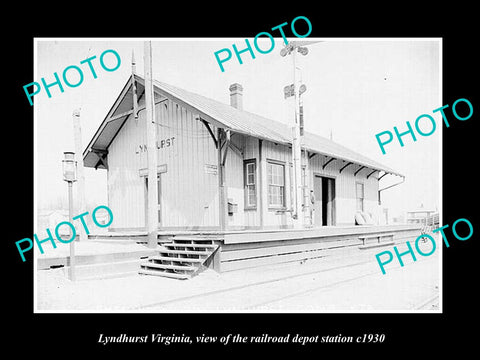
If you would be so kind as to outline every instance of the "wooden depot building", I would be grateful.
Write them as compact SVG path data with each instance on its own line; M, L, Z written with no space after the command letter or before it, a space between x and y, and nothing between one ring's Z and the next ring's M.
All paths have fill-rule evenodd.
M305 131L302 141L302 175L303 203L298 225L294 228L292 213L293 196L292 131L288 125L242 110L242 85L230 85L230 105L154 80L155 121L157 128L158 229L160 242L167 250L156 259L150 259L151 266L142 266L146 273L158 271L177 277L190 273L181 269L185 265L207 265L223 271L277 262L324 256L334 247L364 246L368 233L379 243L385 239L390 243L402 233L412 231L411 227L380 225L379 180L388 174L404 177L400 173L330 140ZM136 74L128 80L84 152L84 166L106 170L108 175L108 205L114 215L114 222L109 230L118 233L146 230L147 215L147 145L144 78ZM203 259L198 261L169 261L168 258ZM195 254L204 251L207 255Z

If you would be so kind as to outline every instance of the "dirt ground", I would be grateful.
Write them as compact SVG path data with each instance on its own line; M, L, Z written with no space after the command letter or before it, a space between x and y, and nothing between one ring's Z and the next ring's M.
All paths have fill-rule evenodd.
M51 270L37 271L36 298L36 312L276 312L441 312L441 278L438 251L429 257L420 257L414 262L411 258L404 257L405 266L401 267L396 260L386 266L386 275L382 274L374 255L381 250L372 250L359 256L340 258L326 258L240 270L221 274L208 270L189 280L178 280L154 276L134 275L105 279L69 281L61 271Z

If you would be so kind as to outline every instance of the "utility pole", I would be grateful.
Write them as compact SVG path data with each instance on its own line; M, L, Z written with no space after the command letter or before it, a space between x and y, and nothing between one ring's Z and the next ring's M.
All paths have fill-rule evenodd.
M82 142L82 137L80 119L80 108L74 110L72 115L74 132L74 139L75 153L77 164L77 209L76 213L81 214L86 211L85 190L85 180L83 159ZM87 240L87 234L83 231L79 231L79 241L83 241Z
M303 220L301 216L302 210L301 204L303 200L303 196L301 176L301 143L300 120L300 95L307 89L304 85L300 89L300 77L297 73L296 52L299 51L304 55L308 54L308 50L294 42L290 42L280 52L280 56L292 55L293 67L293 84L284 87L285 99L289 97L294 96L295 107L294 122L292 129L292 149L293 175L293 204L292 215L294 228L302 228Z
M72 281L76 281L75 266L76 266L75 255L75 238L74 240L70 242L70 249L69 247L70 253L69 259L70 261L70 280ZM69 214L69 221L72 222L73 216L73 182L69 180L68 185L68 192ZM72 231L71 229L70 231L72 236L73 236Z
M63 178L68 184L68 196L69 216L69 220L71 224L73 215L73 182L77 182L77 163L75 160L75 153L71 152L64 152L64 160L62 160ZM71 237L70 246L70 256L69 260L70 270L70 281L76 281L75 270L75 239L71 239L77 235L73 228L70 232Z
M297 73L296 58L296 49L292 50L293 68L294 87L295 109L295 119L293 129L292 153L294 173L294 192L295 196L294 207L294 228L300 228L304 222L301 216L302 211L301 207L302 201L302 192L301 169L301 146L300 123L300 98L299 89L300 91L299 77Z
M148 248L156 248L158 239L157 237L158 225L158 207L157 152L156 146L157 136L157 128L155 122L155 110L152 71L152 52L151 41L145 41L144 46L145 87L146 115L147 147L148 175L147 183L148 187L147 196L147 221L148 243Z
M303 194L301 165L302 149L301 150L303 132L300 131L300 97L302 93L306 91L306 86L301 84L299 70L296 63L296 55L297 51L304 56L308 54L308 50L305 45L313 44L319 41L308 42L304 41L291 41L281 50L280 55L283 57L287 55L292 55L293 67L293 84L284 88L285 99L293 95L295 103L295 110L294 125L292 128L292 157L294 174L293 179L293 196L294 198L292 215L294 228L301 228L303 224L302 210Z
M138 100L136 83L135 79L136 69L136 64L134 56L134 52L132 49L132 61L131 59L132 65L132 70L131 79L132 83L133 103L133 113L136 124L137 124L138 120Z

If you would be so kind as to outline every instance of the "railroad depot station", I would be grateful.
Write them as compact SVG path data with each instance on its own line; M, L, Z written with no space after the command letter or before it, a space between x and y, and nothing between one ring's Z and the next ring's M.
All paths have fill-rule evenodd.
M330 140L304 131L301 143L301 205L295 217L294 167L292 160L292 128L285 124L245 111L242 107L243 88L239 83L230 85L230 105L157 81L153 80L155 110L157 165L158 248L155 255L138 264L139 273L186 279L208 267L219 272L325 256L393 244L415 238L419 233L419 225L387 225L380 204L380 180L387 175L405 178L402 174ZM148 173L147 124L145 107L145 79L135 73L127 82L83 153L84 166L108 172L108 206L116 217L107 234L112 238L128 237L136 242L145 242L147 223Z

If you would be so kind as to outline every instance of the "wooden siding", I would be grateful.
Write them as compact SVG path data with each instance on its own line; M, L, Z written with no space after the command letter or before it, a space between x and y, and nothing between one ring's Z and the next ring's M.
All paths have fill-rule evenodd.
M396 245L402 244L407 241L414 241L420 232L420 228L405 225L395 226L364 227L338 228L331 227L325 230L328 234L322 234L323 229L299 231L286 231L234 234L225 235L224 243L221 247L221 253L217 254L219 265L219 271L223 272L268 265L288 262L327 257L335 257L356 256L366 251L360 249L362 242L358 237L367 233L378 234L387 232L394 233L393 240Z
M167 171L161 174L161 211L162 215L161 228L179 227L184 228L218 227L218 168L217 151L213 141L205 126L189 111L170 100L160 102L156 99L157 144L158 166L166 166ZM144 179L139 175L139 170L147 167L147 159L145 125L145 111L139 111L138 123L130 116L110 146L108 159L109 165L108 175L109 205L115 215L115 228L140 228L145 226L145 190Z
M146 158L140 157L136 153L139 144L146 144L145 123L145 111L141 112L137 123L130 115L117 135L109 146L107 182L108 190L108 204L114 215L114 221L111 228L135 228L144 227L145 223L144 188L143 180L139 175L139 168L147 168ZM144 101L139 102L143 105Z
M243 155L236 150L229 148L227 154L226 162L225 166L226 170L226 176L225 180L226 182L227 201L237 205L237 212L231 214L227 214L227 226L232 227L243 227L245 222L244 215L244 200L245 196L244 187L243 163L244 159ZM235 133L231 138L232 147L243 151L245 140L244 136Z

